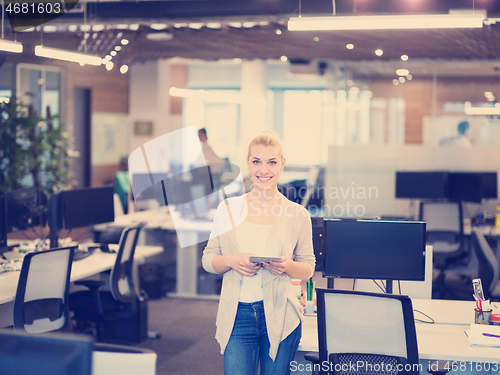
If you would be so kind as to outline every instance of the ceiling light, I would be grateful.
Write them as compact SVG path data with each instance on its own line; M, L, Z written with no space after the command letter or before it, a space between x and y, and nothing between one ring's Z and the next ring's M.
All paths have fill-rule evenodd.
M400 76L407 76L409 73L410 72L406 69L397 69L396 72L397 75Z
M116 56L117 52L114 50L113 49L110 53L111 56Z
M316 42L319 42L319 37L315 36L317 37L315 37L312 39Z
M346 45L346 48L350 50L352 50L354 47L354 45L350 43Z
M93 31L96 32L102 31L106 28L105 27L104 25L93 25L92 28Z
M201 26L202 28L204 24L202 23L189 23L188 27L192 29L197 29L195 30L201 29Z
M403 77L399 77L399 82L404 83L405 83L406 79Z
M101 58L97 56L88 55L86 54L73 52L37 45L35 48L35 56L50 58L79 63L82 64L86 64L98 66L101 65Z
M125 39L122 39L121 42L122 45L128 45L129 44L129 40Z
M283 55L284 56L281 56L280 60L284 62L286 62L288 60L287 56Z
M294 31L331 30L365 30L388 29L422 29L445 28L481 28L486 15L479 13L467 13L465 14L443 14L421 15L385 15L363 16L341 16L319 17L291 17L288 23L288 30Z
M112 70L113 66L114 66L113 62L109 61L105 64L105 68L109 71Z
M378 56L382 56L383 54L383 50L381 49L377 49L375 52L376 55Z
M411 74L408 74L406 77L407 80L412 80L412 78L413 78Z
M58 29L57 26L49 25L45 25L43 28L43 32L50 33L57 32Z
M120 68L120 72L123 74L127 73L128 69L129 69L127 65L122 65Z
M130 26L129 24L129 29L133 31L137 31L139 29L140 25L138 24L131 24Z
M167 28L167 25L166 24L158 23L154 23L150 25L150 29L151 28L155 30L163 30Z
M395 79L393 79L393 83L395 86L399 85L399 80Z
M282 33L283 32L279 29L275 29L277 30L275 31L277 35L281 35Z
M408 55L401 55L401 60L403 61L407 61L409 59Z
M146 38L150 40L157 41L161 41L170 40L173 38L173 34L171 32L167 31L162 31L164 32L159 32L146 34Z
M115 48L113 48L117 51L119 51L123 48L120 46L115 46Z
M1 41L0 39L0 50L8 52L18 53L22 53L23 51L23 47L22 43L11 41L7 41L2 39Z
M212 29L220 29L222 26L223 25L219 22L210 22L206 24L206 27Z

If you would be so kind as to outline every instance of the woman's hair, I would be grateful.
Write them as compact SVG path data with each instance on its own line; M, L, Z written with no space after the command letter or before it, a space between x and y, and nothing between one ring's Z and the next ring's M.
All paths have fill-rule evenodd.
M273 146L278 148L282 161L283 159L283 147L282 142L279 137L277 133L269 130L265 130L267 131L263 131L251 140L248 149L248 154L247 158L250 158L251 147L255 145Z

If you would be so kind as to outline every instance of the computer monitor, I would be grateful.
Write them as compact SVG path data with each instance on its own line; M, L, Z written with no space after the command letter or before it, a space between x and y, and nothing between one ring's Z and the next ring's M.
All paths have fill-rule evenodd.
M312 238L314 253L316 259L316 263L315 270L319 271L323 270L324 255L323 251L324 227L324 217L311 217L312 225Z
M498 199L497 172L481 172L481 197L487 199Z
M416 199L443 199L448 197L448 173L440 171L419 171L413 172L397 171L396 174L395 194L396 198Z
M324 258L323 276L330 278L371 279L384 280L403 280L424 281L425 273L425 232L426 224L422 221L401 221L341 219L325 219Z
M114 211L113 186L105 186L103 187L92 187L75 189L61 192L61 196L63 227L69 229L94 225L114 221Z
M37 375L41 374L62 375L91 375L92 345L92 340L91 336L58 333L30 334L25 332L3 329L0 333L0 373L4 375Z
M480 173L460 172L453 172L449 174L449 199L455 201L459 201L480 203L482 199L482 177Z
M4 198L4 214L5 224L4 228L6 233L25 230L38 225L45 225L47 217L46 210L47 199L44 193L38 188L33 187L29 188L14 190L6 192Z

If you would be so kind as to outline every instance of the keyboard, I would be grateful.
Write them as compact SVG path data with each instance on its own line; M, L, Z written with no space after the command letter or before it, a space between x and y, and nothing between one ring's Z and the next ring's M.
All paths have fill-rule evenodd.
M92 251L88 251L76 249L74 250L73 261L76 261L84 259L91 255L92 255L93 252Z

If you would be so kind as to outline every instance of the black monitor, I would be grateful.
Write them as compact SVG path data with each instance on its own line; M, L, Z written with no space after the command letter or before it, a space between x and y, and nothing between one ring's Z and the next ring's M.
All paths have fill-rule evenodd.
M113 186L106 186L102 187L92 187L75 189L61 192L60 196L62 207L61 212L63 220L63 228L70 229L94 225L102 223L106 223L114 221L114 211Z
M323 270L324 255L323 250L324 228L324 217L311 217L312 225L312 238L314 253L316 260L316 265L315 270L318 271Z
M404 280L423 281L425 276L425 221L402 221L339 219L325 219L325 227L324 250L325 255L323 273L323 277L336 278L368 279L387 280Z
M497 172L481 172L481 197L487 199L497 199L498 197L497 174Z
M38 225L45 225L47 217L46 210L47 199L44 193L38 188L33 187L29 188L14 190L6 192L4 198L4 221L5 219L4 229L6 233L25 230Z
M480 173L458 172L453 172L449 174L449 186L450 192L449 199L455 201L459 201L480 203L482 199L481 192L482 181L482 177Z
M92 348L92 337L82 335L46 333L42 334L29 334L25 332L3 329L0 333L0 358L1 368L0 373L4 375L37 375L41 374L62 375L91 375Z
M396 198L416 199L443 199L448 197L448 173L440 171L431 171L415 172L397 171L396 174L395 194Z

